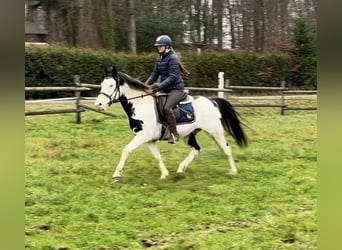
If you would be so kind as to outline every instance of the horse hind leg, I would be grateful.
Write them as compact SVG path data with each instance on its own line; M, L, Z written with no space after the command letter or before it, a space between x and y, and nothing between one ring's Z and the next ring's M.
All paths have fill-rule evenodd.
M191 133L189 137L188 136L188 141L187 143L191 148L189 155L180 163L178 168L177 173L184 173L190 164L199 153L200 151L200 147L197 142L195 137L195 133Z
M224 135L224 133L217 133L213 135L213 138L217 144L223 151L227 156L230 167L230 173L232 174L236 174L238 173L233 156L231 147L226 141Z
M158 161L160 170L161 172L161 179L165 179L169 174L169 173L163 161L162 160L160 152L155 143L156 142L151 142L147 144L151 152L156 160Z

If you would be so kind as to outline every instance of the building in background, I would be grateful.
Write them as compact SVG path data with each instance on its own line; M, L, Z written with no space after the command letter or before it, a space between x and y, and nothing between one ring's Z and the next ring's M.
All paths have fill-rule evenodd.
M31 1L27 0L26 2L25 0L25 44L47 44L48 40L48 30L46 29L45 18L46 14L44 9L42 8L41 3L40 1Z

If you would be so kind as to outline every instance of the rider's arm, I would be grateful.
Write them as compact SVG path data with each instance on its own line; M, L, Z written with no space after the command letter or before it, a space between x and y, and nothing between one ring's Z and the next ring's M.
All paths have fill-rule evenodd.
M157 65L156 65L153 70L152 74L151 75L147 80L145 83L150 85L151 84L155 83L157 80L159 76L158 70L157 69Z

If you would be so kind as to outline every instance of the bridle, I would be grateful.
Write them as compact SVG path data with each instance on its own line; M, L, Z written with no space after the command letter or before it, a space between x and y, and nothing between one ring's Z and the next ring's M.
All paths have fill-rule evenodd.
M111 79L111 78L115 80L116 84L115 88L111 94L110 95L104 92L101 92L99 93L105 96L109 99L108 106L112 106L110 105L116 102L118 102L119 97L121 96L120 91L120 87L119 80L112 77L107 77L104 79ZM118 98L115 97L118 95Z

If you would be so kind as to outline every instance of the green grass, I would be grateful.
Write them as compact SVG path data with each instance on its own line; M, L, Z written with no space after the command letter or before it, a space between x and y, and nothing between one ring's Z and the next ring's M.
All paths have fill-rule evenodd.
M116 119L92 112L82 113L82 124L75 125L75 114L26 117L26 192L25 206L26 212L25 241L26 249L214 249L317 249L317 177L316 112L287 111L285 116L278 115L280 110L266 109L238 109L249 127L245 129L250 141L249 148L239 149L231 138L226 136L232 146L239 174L235 176L230 175L226 157L205 133L198 134L198 141L203 150L183 176L175 174L179 164L190 151L183 142L174 146L164 142L157 142L170 173L166 180L161 180L158 165L146 147L139 148L131 154L127 161L121 183L113 183L111 178L123 148L132 137L127 121L119 105L110 109L119 115ZM37 110L47 106L33 105L30 109Z

